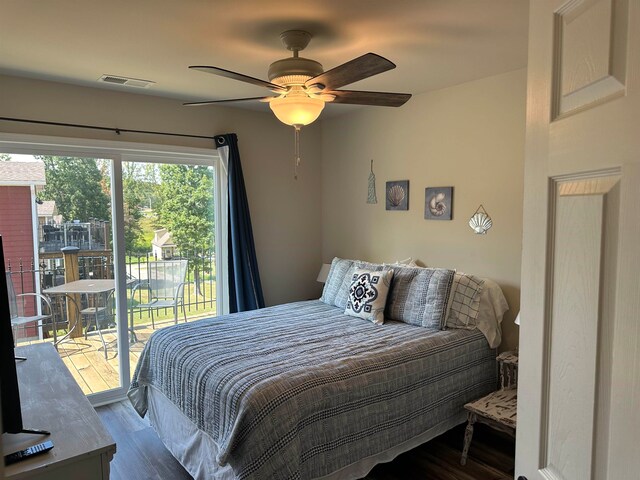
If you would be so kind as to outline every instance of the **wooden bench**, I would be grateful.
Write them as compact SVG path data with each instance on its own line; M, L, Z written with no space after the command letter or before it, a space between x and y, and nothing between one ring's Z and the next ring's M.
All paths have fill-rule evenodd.
M474 423L479 422L515 437L517 421L517 376L518 356L516 352L504 352L497 357L500 376L500 389L472 402L468 403L463 407L468 411L468 421L465 433L464 444L460 464L465 465L474 430Z

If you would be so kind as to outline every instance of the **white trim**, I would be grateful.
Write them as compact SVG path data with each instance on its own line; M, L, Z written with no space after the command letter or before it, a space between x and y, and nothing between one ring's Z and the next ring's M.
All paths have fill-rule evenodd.
M217 195L214 189L215 221L215 243L217 287L216 311L218 315L228 312L226 263L219 261L226 257L227 244L226 225L227 186L226 181L226 169L221 168L220 156L213 144L211 149L154 144L33 135L0 133L0 152L30 154L40 154L97 158L112 160L112 228L115 257L117 261L114 265L114 275L116 279L116 307L120 321L118 328L118 346L120 358L129 359L128 316L126 301L118 301L126 298L126 283L119 281L121 271L126 273L123 213L124 207L122 185L122 162L141 162L166 163L213 166L215 170L216 184L215 188L221 194ZM121 400L125 397L130 383L130 370L128 362L120 362L121 387L114 389L86 396L94 406ZM33 200L31 210L36 212L34 218L37 223L37 211ZM38 248L37 240L34 244L34 249Z
M121 142L117 141L33 135L0 133L0 151L5 153L30 154L38 153L51 155L53 150L55 155L84 156L100 158L128 157L127 161L139 161L169 163L173 161L188 159L195 164L202 164L211 165L211 159L220 158L213 145L213 140L211 150L200 148L130 142Z
M219 158L215 168L216 187L219 193L217 197L219 201L215 205L216 213L215 228L216 242L215 240L216 260L216 271L217 301L217 315L224 315L229 313L228 262L218 262L219 258L227 258L228 252L228 145L227 147L221 147L222 152L218 152Z
M42 186L46 185L45 181L20 180L0 180L0 186Z
M122 173L122 161L112 161L111 181L112 201L112 230L114 257L114 275L116 282L116 311L118 315L117 336L118 351L121 359L124 351L129 360L129 313L127 307L127 294L126 281L121 281L126 275L125 227L124 222L124 207ZM121 394L128 390L130 383L130 361L118 361L121 384Z
M39 270L39 241L38 236L39 222L37 214L37 208L36 199L37 195L35 185L30 185L30 196L32 223L33 260L35 270ZM37 275L34 275L34 287L35 293L40 294L41 292L40 283L37 279ZM42 315L42 307L41 302L39 299L36 303L37 315ZM39 340L43 340L43 332L41 328L37 328L37 333Z

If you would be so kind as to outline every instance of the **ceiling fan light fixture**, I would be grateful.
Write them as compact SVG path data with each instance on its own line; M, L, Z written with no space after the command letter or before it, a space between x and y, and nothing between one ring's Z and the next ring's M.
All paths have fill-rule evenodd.
M303 86L306 81L323 73L323 66L318 62L310 59L299 57L288 57L274 62L269 66L268 75L269 80L275 84L284 85L298 84Z
M323 110L325 103L322 99L316 98L312 98L303 93L300 95L290 94L284 97L273 98L269 103L271 109L275 115L282 123L297 127L309 125L317 119Z
M284 76L276 77L270 81L278 85L287 86L303 86L308 79L313 78L307 75L282 75Z

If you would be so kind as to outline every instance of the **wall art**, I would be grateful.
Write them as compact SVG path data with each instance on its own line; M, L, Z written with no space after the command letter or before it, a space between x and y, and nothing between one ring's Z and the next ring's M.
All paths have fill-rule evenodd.
M453 192L453 187L427 187L425 190L425 213L424 218L434 220L452 220Z
M481 204L471 217L469 221L469 225L473 230L476 234L484 235L492 226L492 220L491 218L482 205Z
M409 180L405 180L401 181L390 181L386 182L386 210L398 210L405 211L409 209Z
M368 189L367 204L377 204L377 200L375 182L375 175L373 171L373 159L371 159L371 170L369 175L368 184Z

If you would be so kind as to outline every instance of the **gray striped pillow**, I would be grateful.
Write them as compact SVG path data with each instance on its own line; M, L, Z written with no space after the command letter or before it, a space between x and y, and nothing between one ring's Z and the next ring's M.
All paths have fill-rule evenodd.
M445 315L454 274L454 270L427 268L394 267L394 275L387 302L386 317L390 319L428 328L443 329L445 325Z
M349 292L349 288L351 284L353 273L356 268L362 268L375 271L379 271L383 269L382 265L356 260L352 260L335 257L332 262L328 276L323 289L323 293L320 299L323 303L345 309L347 304Z

